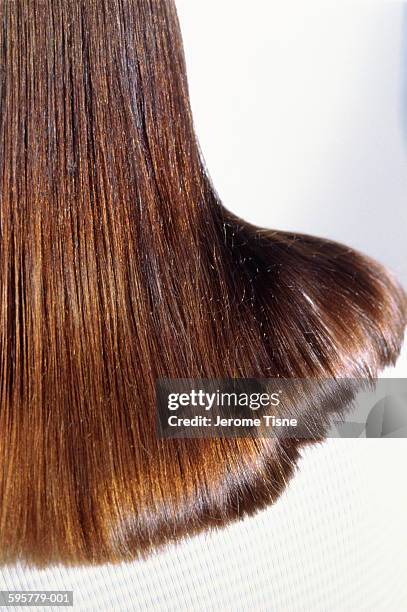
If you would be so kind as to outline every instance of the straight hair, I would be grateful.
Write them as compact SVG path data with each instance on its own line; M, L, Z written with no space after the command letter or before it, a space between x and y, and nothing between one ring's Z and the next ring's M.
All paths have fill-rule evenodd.
M246 516L275 501L293 473L303 441L267 438L164 440L157 438L155 384L158 378L350 378L358 380L375 377L382 367L394 363L401 346L406 319L406 293L381 265L345 246L321 238L256 228L233 215L221 204L204 165L193 127L180 29L173 0L0 0L0 562L22 561L39 566L55 563L78 565L129 560L185 536Z

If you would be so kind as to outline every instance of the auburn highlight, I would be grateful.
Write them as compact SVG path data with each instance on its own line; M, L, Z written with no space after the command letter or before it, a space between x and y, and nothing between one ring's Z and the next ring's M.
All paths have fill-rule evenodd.
M223 208L207 174L193 128L181 36L173 0L0 0L0 561L5 564L20 559L39 566L52 563L93 564L131 559L173 540L248 515L276 500L292 473L303 442L268 438L159 440L156 433L155 381L160 378L372 378L384 366L394 363L401 347L406 319L406 294L381 265L342 245L324 239L252 227Z

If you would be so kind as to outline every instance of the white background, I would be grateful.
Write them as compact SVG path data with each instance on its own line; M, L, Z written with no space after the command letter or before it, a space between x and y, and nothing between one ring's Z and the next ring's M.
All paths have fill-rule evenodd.
M406 284L407 106L407 9L399 3L272 2L265 0L177 0L185 41L193 108L198 134L213 180L226 205L241 216L259 225L307 232L338 239L371 254L392 268ZM306 451L298 473L278 503L256 517L234 525L224 531L195 538L144 561L113 568L73 570L51 569L41 572L8 567L0 576L2 588L56 588L75 589L75 610L168 610L389 611L407 610L407 506L406 481L407 440L387 440L332 440ZM387 376L407 376L407 354Z
M226 206L248 220L262 226L318 234L345 242L375 257L392 268L407 284L407 5L393 2L274 2L267 0L208 0L204 2L178 0L177 4L182 25L195 123L202 149L215 185Z

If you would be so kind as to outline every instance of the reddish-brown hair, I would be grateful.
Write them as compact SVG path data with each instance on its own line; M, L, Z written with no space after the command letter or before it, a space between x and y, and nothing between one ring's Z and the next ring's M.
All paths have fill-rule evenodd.
M291 473L299 452L300 441L267 439L159 440L156 434L155 382L157 378L282 377L367 377L397 359L406 320L405 295L381 266L346 247L325 240L252 227L223 209L206 173L193 130L181 37L173 0L0 0L0 318L0 556L3 563L21 558L31 563L96 563L129 559L171 540L251 513L276 499Z

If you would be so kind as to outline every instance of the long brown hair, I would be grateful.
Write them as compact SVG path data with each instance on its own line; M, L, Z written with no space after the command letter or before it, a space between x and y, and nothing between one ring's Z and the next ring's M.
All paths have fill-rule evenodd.
M245 439L159 440L156 435L155 380L161 378L375 376L380 368L396 361L406 321L405 295L381 266L346 247L322 239L254 228L223 209L205 169L193 129L180 31L173 0L0 0L0 225L0 556L3 563L21 558L36 565L59 562L78 564L130 559L168 541L251 513L276 499L292 472L301 447L299 440Z

